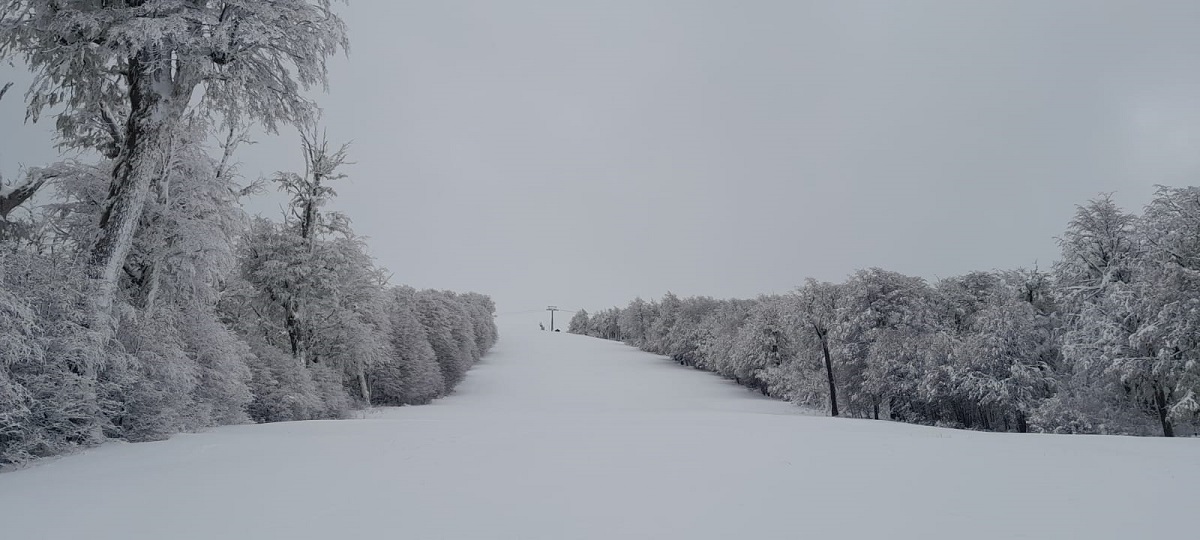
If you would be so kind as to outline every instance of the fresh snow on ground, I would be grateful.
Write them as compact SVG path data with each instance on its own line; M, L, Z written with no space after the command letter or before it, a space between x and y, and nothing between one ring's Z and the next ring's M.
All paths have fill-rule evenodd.
M764 399L730 383L613 342L537 330L536 321L520 320L501 325L502 340L452 396L428 406L384 409L356 419L226 427L155 443L110 445L0 475L0 539L192 539L493 538L497 539L738 538L1194 538L1197 531L1196 487L1200 485L1200 440L1148 438L990 434L810 415L791 405Z

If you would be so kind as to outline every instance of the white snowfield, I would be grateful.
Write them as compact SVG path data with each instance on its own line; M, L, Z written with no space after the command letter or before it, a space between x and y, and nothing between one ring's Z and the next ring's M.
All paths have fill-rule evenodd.
M1200 440L975 433L874 421L814 417L793 406L761 398L733 384L616 343L536 329L536 322L501 325L502 339L454 395L429 406L380 410L361 419L226 427L157 443L114 444L0 475L0 539L544 539L861 538L865 539L1104 538L1197 538L1198 522L1196 487L1200 485Z

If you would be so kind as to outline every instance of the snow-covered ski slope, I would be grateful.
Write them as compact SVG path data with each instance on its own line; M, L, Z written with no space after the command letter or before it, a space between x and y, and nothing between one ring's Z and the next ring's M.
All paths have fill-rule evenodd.
M794 406L761 398L728 382L616 343L536 329L536 321L502 325L502 340L453 396L429 406L382 410L356 420L234 426L147 444L113 444L0 476L0 539L22 539L454 539L953 538L1197 538L1197 488L1200 484L1200 440L992 434L806 415Z

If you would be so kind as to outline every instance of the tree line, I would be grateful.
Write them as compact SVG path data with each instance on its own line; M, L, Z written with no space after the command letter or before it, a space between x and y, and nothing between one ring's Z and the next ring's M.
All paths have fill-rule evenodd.
M302 92L326 83L325 58L347 47L344 25L325 0L159 2L150 0L98 2L0 0L0 58L21 60L36 76L27 96L30 119L53 110L61 146L94 157L29 169L10 182L0 177L0 465L15 463L117 438L134 441L156 440L177 432L224 424L344 417L355 406L423 404L450 391L497 339L493 303L486 295L390 286L388 273L374 262L346 215L328 210L347 158L348 147L331 145L317 126L318 109ZM245 184L238 173L235 156L254 122L272 131L293 125L301 131L304 169ZM271 185L289 197L282 219L247 216L243 199Z
M1196 435L1200 428L1200 187L1162 187L1140 215L1123 212L1107 195L1080 206L1060 240L1061 258L1049 271L1024 269L971 273L930 283L923 279L877 268L858 271L840 284L809 280L791 293L748 300L668 295L657 301L634 300L625 307L574 315L568 332L622 341L698 369L713 372L770 396L828 410L830 414L993 431L1154 435Z

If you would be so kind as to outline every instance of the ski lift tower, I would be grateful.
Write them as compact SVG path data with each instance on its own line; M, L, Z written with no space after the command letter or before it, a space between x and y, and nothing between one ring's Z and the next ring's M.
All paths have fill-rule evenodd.
M551 315L550 324L550 331L553 332L555 331L554 324L554 312L561 310L555 306L548 306L547 311L549 311Z

